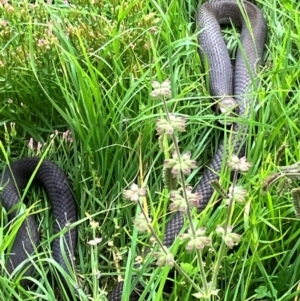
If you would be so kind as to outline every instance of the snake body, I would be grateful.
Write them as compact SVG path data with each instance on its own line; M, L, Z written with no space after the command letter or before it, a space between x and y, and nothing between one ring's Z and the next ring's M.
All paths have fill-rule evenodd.
M199 7L197 15L197 27L200 32L198 36L199 48L199 54L204 65L208 60L211 96L219 100L233 97L238 106L238 113L240 117L248 118L254 105L255 101L253 95L251 95L257 84L257 70L259 65L263 63L264 46L266 37L266 22L260 10L253 4L247 1L223 0L210 0ZM207 205L213 193L213 187L209 184L213 181L218 180L224 160L226 160L229 147L221 140L213 158L198 184L195 186L194 191L201 193L202 197L199 206L199 211L202 211ZM225 43L221 33L221 25L226 24L230 24L231 22L237 25L241 30L240 39L242 49L238 49L236 56L234 73L232 66L230 57ZM244 154L243 146L244 140L248 133L247 126L235 123L232 129L232 135L230 149L231 153L241 156ZM184 221L181 214L177 211L166 226L164 242L165 246L170 246L182 228Z
M226 97L233 97L238 105L238 115L247 119L254 102L251 92L256 88L257 66L263 62L263 52L266 34L266 22L260 10L253 4L246 1L222 0L210 0L198 8L197 25L199 32L199 51L202 62L208 62L209 70L211 95L220 100ZM55 164L44 160L38 169L35 177L45 188L49 196L55 222L53 232L57 233L64 227L67 222L71 223L77 220L75 201L67 179L63 173ZM3 187L1 195L2 204L8 212L20 201L20 191L24 188L32 174L38 166L39 158L25 158L11 164L11 170L6 169L0 178ZM8 272L13 272L15 268L27 258L27 253L31 254L39 242L36 222L33 216L28 216L25 222L20 228L12 248L10 257L7 266ZM202 197L199 210L204 210L213 193L213 189L209 182L219 179L219 174L228 150L224 143L220 142L219 146L211 162L194 190L201 193ZM232 22L241 28L241 33L240 37L241 45L236 55L235 69L233 74L231 61L224 41L222 37L220 25ZM164 238L164 245L170 247L183 226L183 218L181 214L176 212L166 226L166 230ZM243 155L243 141L248 132L247 126L235 123L232 129L233 133L231 149L234 154ZM60 245L60 238L55 238L52 245L53 257L66 271L67 267ZM65 235L65 248L72 258L76 243L77 231L73 229ZM121 282L109 296L109 301L121 301L123 287ZM130 297L131 301L138 300L138 294L133 292ZM9 219L14 219L16 215L15 211L10 213ZM33 269L29 269L26 273L31 274ZM30 229L30 237L27 233Z
M26 186L33 173L36 171L34 179L41 184L45 188L51 204L53 216L55 220L53 228L54 234L58 234L63 229L66 224L75 222L77 220L76 205L71 187L67 178L61 169L55 164L45 159L38 168L40 158L23 158L13 163L4 171L0 177L0 187L2 187L1 200L3 206L9 214L9 220L13 220L18 214L18 207L16 206L20 201L20 196L22 196L22 191ZM20 227L15 238L6 267L8 272L12 273L16 267L27 259L27 254L33 254L35 249L39 244L39 236L37 223L33 215L28 215L25 221ZM65 255L61 247L60 237L53 239L52 248L53 259L67 272L68 268L65 257L69 258L69 263L74 256L73 251L76 245L77 237L77 233L76 229L71 229L64 235L63 240L65 247ZM26 276L30 276L33 270L30 263L28 263L28 269L25 273ZM24 280L22 284L27 284Z

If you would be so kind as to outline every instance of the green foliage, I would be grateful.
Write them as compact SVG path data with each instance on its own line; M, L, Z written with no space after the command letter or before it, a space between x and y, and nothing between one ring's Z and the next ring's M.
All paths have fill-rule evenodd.
M224 130L216 121L219 117L214 114L205 75L198 56L194 17L198 1L164 1L144 0L136 1L81 0L50 3L39 2L15 1L0 1L0 138L3 145L0 154L1 171L8 161L13 161L20 157L45 154L62 167L72 181L78 207L79 220L77 224L79 235L75 264L80 286L80 300L88 300L87 294L95 300L104 300L104 293L115 287L119 273L124 280L124 288L127 294L135 283L131 283L132 275L145 286L142 300L193 300L194 287L179 273L169 276L169 267L153 269L149 258L137 269L135 265L137 255L143 255L146 248L143 238L133 226L133 219L140 211L123 200L122 192L133 180L150 188L145 207L151 217L154 228L162 238L167 219L168 205L161 165L165 157L155 134L155 120L163 115L163 103L150 97L152 81L170 79L173 98L167 102L168 110L187 117L187 132L180 134L180 151L192 151L192 158L197 160L199 168L188 176L187 181L192 186L197 183L199 174L212 157ZM251 127L247 149L247 159L253 163L252 169L241 179L249 194L246 206L236 206L232 218L237 232L243 235L240 245L228 253L222 263L217 282L221 300L293 300L299 297L300 261L299 221L295 217L292 201L289 192L278 194L275 186L262 194L262 182L281 165L290 165L300 160L299 123L300 22L298 0L280 2L265 0L257 3L267 18L269 35L266 50L266 63L261 75L261 87L256 91L258 115L246 121ZM32 212L43 211L39 215L43 241L40 252L34 259L38 268L32 288L22 288L18 281L12 281L4 272L0 277L0 300L59 300L59 290L52 277L55 264L44 256L49 254L51 238L51 215L44 200L44 193L31 192ZM211 205L197 219L200 226L206 226L213 239L213 250L217 250L221 242L212 235L217 226L226 220L226 208L219 206L214 212ZM199 268L192 253L188 253L176 243L172 251L178 250L177 258L183 271L200 286ZM4 246L11 240L6 213L0 207L0 261L5 263ZM207 274L213 270L217 254L208 251L204 258ZM174 287L170 295L162 295L165 282L171 277ZM101 237L102 241L95 247L87 243ZM221 183L226 185L228 177L225 170ZM67 129L71 131L72 142L65 137ZM168 177L167 186L177 186ZM34 142L34 148L28 146L31 137ZM231 42L230 31L226 31L226 36Z

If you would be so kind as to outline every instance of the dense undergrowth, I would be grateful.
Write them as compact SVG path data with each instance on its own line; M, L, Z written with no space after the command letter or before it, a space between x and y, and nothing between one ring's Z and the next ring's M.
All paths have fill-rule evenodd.
M152 220L153 230L162 238L168 217L169 195L163 184L162 168L165 157L156 133L155 121L166 114L162 101L151 97L152 82L170 79L172 98L167 100L167 110L187 119L186 131L179 134L179 148L182 153L190 151L198 166L185 179L193 187L213 155L225 129L217 121L209 91L206 73L198 57L194 15L199 2L193 1L156 1L152 0L114 1L100 0L51 3L1 0L0 5L0 107L1 170L10 162L25 156L44 155L62 167L72 182L78 208L78 227L79 234L75 265L81 300L105 300L105 292L111 291L119 279L125 279L124 289L128 295L131 288L131 276L136 275L145 286L143 300L196 300L194 282L201 288L202 279L194 252L186 252L179 240L172 249L179 266L190 277L191 283L179 272L169 274L170 267L157 268L150 264L151 254L139 268L134 263L144 258L143 250L150 235L138 233L133 222L140 210L124 199L122 192L133 182L149 187L142 207ZM245 203L235 206L232 221L235 231L242 235L240 243L224 255L217 279L218 297L213 295L206 300L299 300L300 259L299 220L295 214L290 192L296 181L285 189L275 184L265 193L263 188L266 178L279 170L278 166L293 164L300 161L299 78L300 21L298 1L261 0L257 2L268 22L268 37L265 54L265 66L260 75L261 85L256 94L257 102L255 119L244 120L252 129L247 146L247 159L254 165L239 181L248 191ZM0 278L0 300L68 300L53 277L54 264L43 260L42 254L37 261L36 282L29 289L20 287L19 279L11 279L3 272ZM217 253L222 241L215 234L216 226L224 223L227 215L226 206L220 206L214 212L211 204L197 219L198 226L205 226L213 245L202 252L208 282L215 271ZM39 214L43 242L40 251L49 255L51 232L50 213L46 210ZM13 239L5 226L6 214L1 207L0 248L1 267L5 261L6 242ZM42 193L31 192L30 197L36 211L47 206ZM236 37L228 28L223 32L231 50L237 45ZM228 185L229 171L224 167L221 184ZM167 279L173 286L169 292L163 293ZM212 199L212 205L220 198L217 192ZM300 172L296 167L293 174Z

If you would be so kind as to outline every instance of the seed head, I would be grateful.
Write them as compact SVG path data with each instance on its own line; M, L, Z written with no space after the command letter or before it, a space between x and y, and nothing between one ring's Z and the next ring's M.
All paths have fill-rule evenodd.
M196 249L200 250L204 249L205 246L209 246L211 243L211 239L207 236L205 236L206 228L202 227L195 231L195 238L192 231L189 228L188 233L183 233L179 234L179 238L184 241L187 241L186 250L191 251Z
M228 197L236 202L241 204L244 203L247 194L247 190L239 186L230 186L229 189Z
M164 134L171 135L175 132L173 131L176 130L180 132L184 132L186 131L185 129L186 119L183 117L177 117L173 114L170 114L170 121L169 121L165 119L158 119L156 122L156 127L157 135L162 135Z
M153 81L152 83L152 87L153 89L150 95L154 98L161 98L159 97L170 98L171 96L171 85L170 80L167 79L162 83L161 84L157 81Z
M158 252L154 252L153 254L158 260L157 259L156 265L161 267L162 266L167 265L172 267L173 266L175 262L174 257L166 247L164 247L165 251Z
M200 202L202 198L202 197L201 193L197 192L193 192L193 191L192 187L188 186L187 188L186 186L186 190L188 201L190 205L190 206L198 208L200 206Z
M247 172L250 168L252 165L252 163L246 161L246 157L242 157L240 158L236 155L232 155L230 159L229 159L227 163L228 167L229 167L234 170L242 172Z
M101 244L102 238L96 238L87 242L89 243L87 244L94 246L98 245L100 242Z
M134 224L137 228L139 233L146 232L148 229L148 225L151 221L151 219L147 219L143 213L140 213L136 219L134 220Z
M140 196L141 197L142 197L146 195L147 189L145 186L140 188L139 188L137 184L133 183L132 185L131 183L130 189L126 190L123 191L123 195L125 199L131 200L133 202L138 202Z
M179 191L171 191L170 194L171 203L169 207L170 211L175 211L186 212L188 208L187 204L185 200L182 196Z
M171 171L172 173L175 177L178 176L180 171L184 172L183 173L183 174L188 175L191 173L191 169L193 169L197 168L196 161L189 159L191 158L191 154L190 152L184 153L186 154L181 155L181 159L179 159L175 151L172 155L172 159L165 160L164 163L165 167L167 168L171 168Z
M232 226L227 226L226 230L225 228L219 225L216 227L216 231L217 235L221 236L227 247L231 248L239 243L241 239L241 235L237 234L232 232L233 228Z

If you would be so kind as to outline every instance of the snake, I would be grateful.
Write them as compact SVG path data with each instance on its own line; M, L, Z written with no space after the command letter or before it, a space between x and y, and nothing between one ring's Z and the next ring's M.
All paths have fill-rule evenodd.
M41 161L40 158L34 157L30 158L23 158L11 164L0 176L1 198L1 202L7 213L9 221L13 221L23 213L19 205L22 194L22 191L27 185L31 178L45 188L48 197L51 204L52 214L55 220L53 227L54 236L58 234L66 225L76 222L77 216L76 204L71 185L65 173L54 163L48 160ZM10 255L6 265L6 270L11 275L19 265L24 264L23 268L25 271L24 276L31 276L34 270L33 266L28 261L28 255L34 254L40 242L40 235L35 217L25 212L26 218L19 228L10 251ZM61 237L59 236L53 239L52 246L53 259L66 271L70 270L69 264L74 256L74 250L77 240L77 230L74 228L68 230L66 234ZM22 280L21 284L24 285L28 284L29 280ZM65 261L65 253L69 258ZM63 277L61 277L63 283L66 284ZM63 242L64 248L61 247L61 241ZM33 256L31 260L35 260Z
M202 4L197 10L198 50L202 64L208 66L210 94L218 102L233 100L237 107L237 114L240 119L248 119L255 105L255 98L253 94L259 85L258 76L259 66L263 64L264 48L267 30L265 18L257 6L247 1L229 0L211 0ZM12 221L21 215L22 211L19 207L22 191L27 185L30 179L34 179L44 187L50 202L54 219L54 238L52 244L52 257L66 271L70 270L77 240L77 229L72 227L60 235L62 229L77 221L76 204L70 183L62 170L53 162L36 158L22 158L11 164L0 176L0 184L2 188L0 194L2 205L8 213L8 220ZM235 121L231 128L231 142L228 146L228 140L221 140L213 157L193 191L200 193L202 197L199 206L199 212L204 210L212 197L214 190L210 182L219 180L223 164L229 155L229 146L232 153L243 157L245 150L245 141L249 131L248 125ZM13 274L16 268L21 264L25 270L24 275L31 276L34 270L28 255L33 254L39 244L39 236L37 223L33 215L28 214L18 230L6 264L6 269L9 274ZM223 24L234 24L240 28L240 41L233 68L226 44L222 36L221 28ZM167 223L163 239L163 243L166 247L170 247L184 226L184 216L179 212L175 212ZM120 301L123 293L123 284L121 281L108 296L109 301ZM139 300L139 289L143 290L142 286L138 284L137 290L133 290L130 296L130 301ZM62 283L66 281L62 278Z

